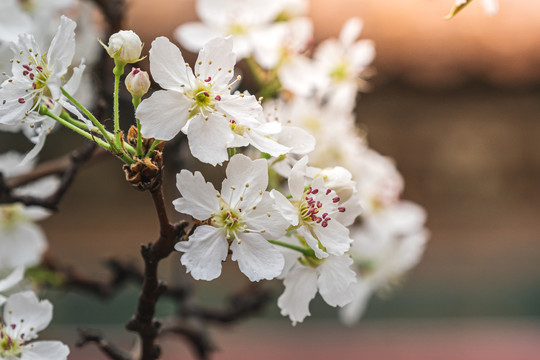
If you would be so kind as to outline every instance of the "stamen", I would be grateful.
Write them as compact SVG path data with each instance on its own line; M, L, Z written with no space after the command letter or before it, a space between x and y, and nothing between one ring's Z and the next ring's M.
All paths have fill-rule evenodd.
M335 203L339 202L340 201L340 197L337 196L335 197L331 200Z
M19 103L24 104L25 103L25 99L23 98L19 98L18 101Z
M208 78L203 81L207 82L210 82L211 81L211 77L209 76Z

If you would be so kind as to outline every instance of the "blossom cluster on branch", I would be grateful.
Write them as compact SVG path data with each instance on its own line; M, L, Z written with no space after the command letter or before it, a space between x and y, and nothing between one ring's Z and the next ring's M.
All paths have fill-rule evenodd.
M80 45L76 22L62 15L51 41L32 35L32 22L26 27L14 28L0 44L9 44L11 55L0 88L0 130L25 133L35 145L25 156L10 152L0 157L0 199L6 199L0 206L0 269L6 277L0 281L0 291L6 291L22 281L24 270L40 264L48 242L35 222L51 214L29 200L64 191L76 173L78 157L72 158L72 171L57 172L64 175L34 178L26 185L3 186L31 170L46 138L59 123L121 160L127 180L138 189L151 192L161 227L159 240L141 248L145 268L139 306L126 328L141 335L141 359L158 358L154 342L161 325L153 320L155 305L166 286L157 280L157 265L174 250L181 252L181 264L194 279L211 281L222 275L222 261L236 261L241 272L252 282L280 279L285 289L276 301L281 313L297 325L310 315L309 304L318 292L328 305L341 308L340 319L350 325L360 318L372 293L387 290L419 261L429 234L424 226L427 215L420 206L401 199L404 183L393 161L369 147L365 134L357 128L355 107L359 92L367 91L376 48L371 40L359 40L364 22L354 17L345 23L338 37L313 44L313 25L307 14L307 0L245 1L198 0L197 12L202 21L182 24L174 34L184 48L199 52L195 64L186 63L180 49L170 40L160 36L152 42L149 52L150 73L132 66L146 56L139 36L129 29L115 33L102 45L114 63L113 128L109 128L91 112L92 101L82 100L78 90L85 82L85 71L94 65L77 53ZM64 344L31 342L50 320L52 308L49 302L39 302L33 292L23 291L4 298L4 325L0 325L0 359L25 358L26 352L41 351L40 359L63 359L68 351ZM192 222L187 232L187 223L173 224L168 220L162 193L163 155L179 149L165 144L178 137L185 137L192 157L211 166L223 166L225 177L218 187L200 172L175 168L179 197L171 203ZM125 86L132 97L135 122L129 129L121 129L119 109L120 84L126 69ZM243 88L242 76L252 77L257 85L254 94ZM12 13L28 20L18 2L8 1ZM33 316L38 317L30 331L20 325L26 315L29 325ZM245 75L235 65L244 61L250 71ZM162 88L146 95L151 87L151 79ZM59 7L72 5L72 0L56 1ZM87 159L93 148L80 159Z

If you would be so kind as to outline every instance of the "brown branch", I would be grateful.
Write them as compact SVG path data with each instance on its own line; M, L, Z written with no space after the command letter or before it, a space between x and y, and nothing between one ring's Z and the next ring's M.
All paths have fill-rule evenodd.
M158 265L161 260L169 256L174 249L174 245L184 233L188 223L182 222L174 225L169 222L163 197L162 186L160 184L155 191L151 192L160 225L160 236L156 242L141 246L141 254L143 258L145 267L143 284L136 312L132 319L126 324L126 328L131 331L138 333L141 339L142 352L141 353L141 360L153 360L159 358L160 354L160 347L154 343L161 325L160 321L154 320L155 310L156 304L160 296L166 291L167 287L163 282L158 280ZM158 176L162 176L160 171Z
M79 335L79 339L75 346L82 347L89 343L95 343L100 350L107 355L110 359L117 360L134 360L134 357L130 354L120 349L111 343L102 336L100 332L82 328L78 330Z

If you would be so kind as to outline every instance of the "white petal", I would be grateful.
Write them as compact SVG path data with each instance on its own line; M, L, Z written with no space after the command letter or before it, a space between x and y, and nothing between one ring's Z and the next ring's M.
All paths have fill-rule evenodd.
M20 360L66 360L70 352L69 347L59 341L37 341L23 346L23 351L21 355Z
M257 129L252 129L252 131L247 131L247 135L250 139L250 143L261 152L267 153L274 157L276 157L287 153L292 149L286 146L279 143L275 140L258 131Z
M292 198L299 201L302 197L304 192L306 167L309 159L305 156L297 162L293 167L289 176L288 182L289 188L290 193L291 191Z
M349 230L335 219L330 220L325 228L319 225L315 225L312 227L313 231L317 238L326 249L329 254L337 255L341 255L348 251L352 242L349 236Z
M31 88L23 83L15 81L12 82L4 83L0 89L0 123L7 125L17 125L25 117L25 113L31 110L33 103L32 98L22 104L17 100L20 98L26 98L26 90ZM7 100L4 105L3 100Z
M183 24L177 28L174 32L175 37L181 45L186 49L192 52L197 52L210 40L223 35L223 34L215 29L208 26L202 23L198 22L189 22Z
M55 76L60 77L64 75L67 71L67 69L71 64L75 51L75 33L76 23L70 19L64 16L61 17L61 22L53 39L47 53L47 60L50 68L52 64L52 71ZM58 96L53 95L56 99Z
M206 43L199 53L199 54L195 68L195 74L201 74L196 77L204 80L210 78L210 82L214 83L219 88L226 88L233 75L233 71L229 72L229 70L233 70L236 62L236 54L232 53L233 43L232 37L224 38L215 38Z
M298 225L299 221L299 216L298 209L282 194L278 191L272 188L270 194L274 199L276 208L281 214L290 224L294 226Z
M216 196L217 192L214 187L210 182L206 182L200 171L193 174L186 170L182 170L177 176L177 180L176 184L178 189L183 197L173 201L175 208L178 212L188 214L201 221L208 219L211 215L211 213L219 209L219 198Z
M363 23L361 19L355 17L348 20L344 25L340 33L340 40L343 45L348 46L354 43L355 40L357 39L361 32L363 27Z
M9 289L21 281L24 277L25 268L24 266L20 266L14 269L7 277L1 280L0 281L0 291L5 291Z
M83 59L79 66L73 69L73 74L63 87L65 91L71 95L75 95L77 91L79 88L81 82L82 76L86 67L86 66Z
M188 128L188 137L189 147L193 156L203 162L208 163L214 166L228 160L227 145L233 138L228 122L221 116L211 114L206 121L202 116L195 116L189 123Z
M343 306L352 301L354 295L354 291L353 287L356 282L356 273L350 268L353 263L352 257L346 255L340 256L329 256L317 269L319 276L317 281L320 294L327 303L332 306Z
M51 195L59 188L60 184L60 180L57 176L53 175L52 176L48 176L35 181L27 185L22 186L14 190L14 194L19 195L39 197L46 197ZM50 215L50 211L46 210L42 208L37 208L37 211L34 211L35 207L28 207L25 212L32 220L40 220L44 219Z
M180 242L175 245L175 249L184 253L181 258L181 262L186 268L188 273L191 273L194 279L199 280L212 280L220 276L222 267L221 262L226 259L228 251L228 244L221 229L210 226L205 225L197 227L195 231L189 238L188 242Z
M240 269L251 281L259 281L263 279L271 280L279 275L282 271L284 267L284 257L277 249L259 234L249 233L243 233L238 235L242 243L235 241L230 245L233 252L231 259L237 261Z
M193 83L194 77L190 68L188 67L178 47L173 44L165 37L158 37L152 42L152 46L150 52L150 70L153 78L162 88L182 92L185 90L181 85L186 85Z
M290 271L284 281L285 289L283 293L278 299L278 305L281 310L281 314L285 316L288 315L295 326L297 322L302 322L306 316L310 315L309 308L309 303L315 296L317 292L317 275L314 268L302 266L298 266Z
M296 230L300 236L302 236L310 248L314 250L316 257L320 259L328 257L328 253L327 253L321 249L320 248L318 239L314 237L310 230L307 226L302 226L296 229Z
M23 223L12 229L0 231L0 237L3 241L0 241L0 267L15 268L19 266L23 266L28 267L36 265L40 262L42 255L47 247L47 243L44 234L37 225L30 223L25 224Z
M338 314L341 321L345 324L351 326L358 321L365 311L368 301L371 295L373 290L368 281L362 279L358 279L358 282L354 285L352 287L354 293L352 301L341 309Z
M249 126L252 124L258 123L257 119L262 112L262 108L255 97L252 95L242 97L238 95L232 95L228 96L222 96L222 100L216 103L217 108L227 114L231 120L232 118L238 123L242 125Z
M299 127L291 126L283 126L282 130L278 137L280 143L291 148L290 152L300 155L304 155L314 150L316 144L316 140L310 133L303 129Z
M263 159L252 160L248 157L238 153L231 158L226 170L227 177L222 183L222 198L231 206L237 209L241 209L246 210L250 209L254 206L262 199L262 195L268 185L268 171L267 162Z
M8 297L4 307L4 322L8 325L5 329L10 335L24 333L25 339L30 340L36 338L38 333L47 327L52 319L53 311L53 305L47 300L39 300L32 290L14 294ZM14 329L11 325L15 325Z
M154 138L168 141L175 137L186 123L189 115L189 108L190 104L183 94L175 91L166 91L162 90L153 93L151 97L143 100L136 110L136 117L140 120L141 126L141 132L145 138Z
M264 192L261 201L257 204L255 209L246 209L246 223L251 230L258 231L265 230L261 234L265 239L274 240L284 236L289 225L289 221L285 219L275 207L275 200L268 192ZM296 217L298 219L297 214Z

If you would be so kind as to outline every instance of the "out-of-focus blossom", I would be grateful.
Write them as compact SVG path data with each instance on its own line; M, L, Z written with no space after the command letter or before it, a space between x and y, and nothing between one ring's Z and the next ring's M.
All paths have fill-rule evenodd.
M358 281L354 288L354 300L340 312L340 317L346 324L352 324L360 318L372 293L378 290L385 290L395 284L404 273L417 264L423 252L428 235L424 227L426 218L425 211L419 206L413 203L402 201L365 218L361 226L355 227L350 233L354 241L350 253L354 261L358 276Z

